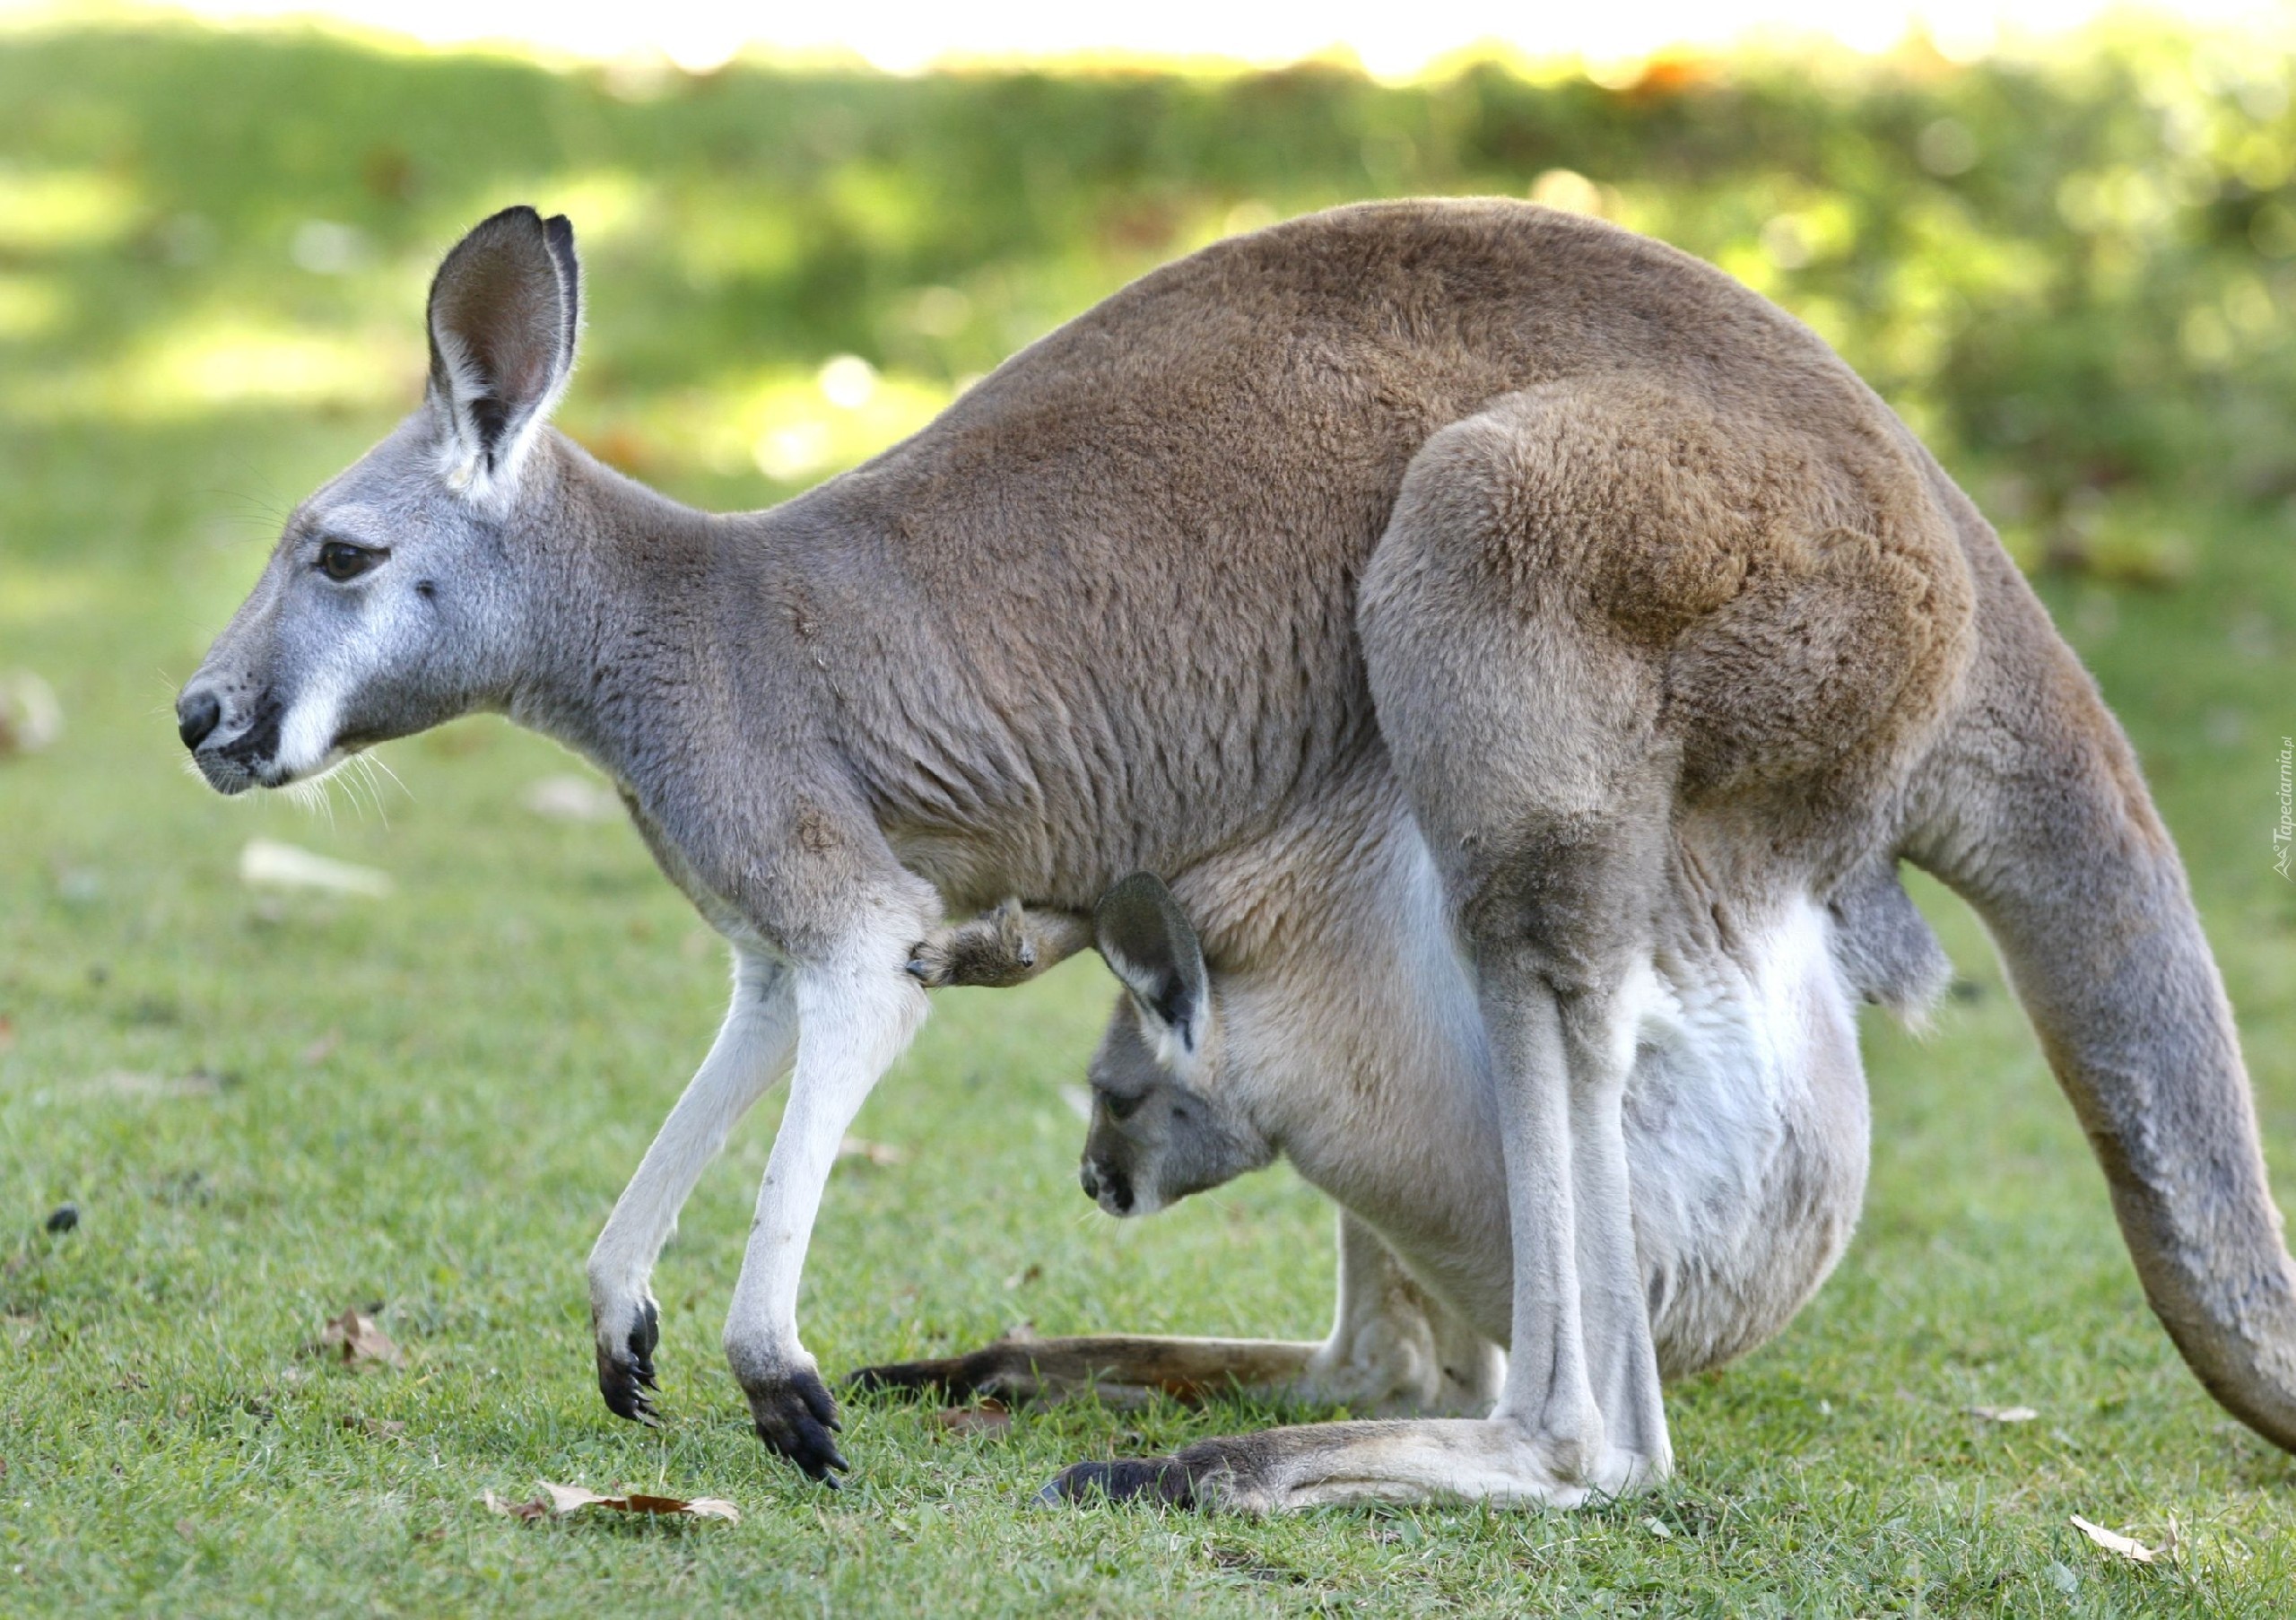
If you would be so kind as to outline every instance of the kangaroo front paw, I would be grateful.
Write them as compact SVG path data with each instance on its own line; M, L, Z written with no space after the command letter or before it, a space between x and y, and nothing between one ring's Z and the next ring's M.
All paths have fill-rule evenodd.
M960 986L1002 988L1020 984L1034 975L1039 953L1030 936L1022 907L1018 900L1007 900L991 911L961 925L938 930L913 947L907 971L928 988Z
M651 1425L657 1424L648 1391L659 1390L653 1358L658 1341L658 1306L648 1293L626 1308L593 1308L599 1389L608 1408L620 1417Z
M814 1369L803 1365L782 1373L743 1380L758 1435L769 1449L787 1459L813 1480L837 1487L831 1470L849 1471L850 1466L839 1452L833 1436L840 1430L835 1401Z

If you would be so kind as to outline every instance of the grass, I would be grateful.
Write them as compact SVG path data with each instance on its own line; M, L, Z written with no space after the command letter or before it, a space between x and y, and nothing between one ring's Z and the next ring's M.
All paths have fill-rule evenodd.
M666 1426L648 1433L608 1417L593 1390L580 1261L614 1194L715 1029L722 954L621 824L544 822L520 802L565 756L495 723L465 723L382 751L403 784L322 819L281 801L219 802L179 771L168 703L251 577L286 502L361 449L413 393L422 265L446 231L535 177L589 174L598 217L619 196L737 198L747 175L804 192L810 151L837 142L846 258L787 257L773 219L735 213L709 240L599 232L591 355L568 411L576 430L691 499L754 504L783 487L748 457L751 440L829 422L809 451L833 466L944 399L952 379L1177 244L1009 207L922 247L870 243L857 220L902 221L903 157L978 86L800 84L804 118L735 81L655 103L504 61L389 57L316 40L74 34L0 40L8 105L0 224L0 666L44 673L67 716L62 742L0 771L0 1613L979 1613L2284 1614L2296 1582L2296 1467L2212 1405L2145 1311L2084 1145L1967 913L1922 891L1966 981L1926 1040L1869 1026L1876 1168L1864 1229L1834 1280L1777 1344L1672 1393L1680 1476L1646 1500L1567 1517L1423 1508L1248 1522L1130 1511L1031 1511L1031 1493L1068 1460L1160 1449L1287 1416L1247 1406L1023 1411L1002 1434L964 1437L898 1402L849 1409L850 1487L829 1496L761 1455L715 1345L776 1108L769 1102L704 1181L661 1268ZM970 1346L1010 1327L1315 1335L1329 1306L1327 1213L1281 1168L1135 1226L1099 1218L1073 1184L1081 1129L1059 1093L1078 1076L1110 989L1086 961L1017 993L951 992L857 1128L909 1157L840 1168L816 1235L802 1318L826 1369ZM2296 593L2280 513L2233 498L2176 507L2192 562L2174 590L2050 576L2044 591L2130 728L2185 853L2241 1019L2283 1206L2296 1205L2296 892L2270 870L2280 736L2296 729ZM512 1522L477 1504L549 1480L734 1499L743 1523ZM386 901L262 894L236 878L249 838L278 838L392 874ZM1217 97L1118 80L1022 86L1119 147L1144 96ZM305 1352L328 1316L376 1302L407 1369L354 1373ZM928 277L964 284L973 325L905 358L897 312ZM2072 1512L2157 1541L2174 1518L2187 1551L2175 1569L2118 1564L2068 1527ZM880 388L858 415L819 406L813 370L847 348L874 359ZM1011 161L1042 199L1109 154L1091 144ZM1123 152L1112 195L1170 199L1154 146ZM310 220L358 227L342 273L310 242ZM1976 1405L2033 1407L2031 1423L1985 1423ZM70 1199L77 1230L41 1229Z

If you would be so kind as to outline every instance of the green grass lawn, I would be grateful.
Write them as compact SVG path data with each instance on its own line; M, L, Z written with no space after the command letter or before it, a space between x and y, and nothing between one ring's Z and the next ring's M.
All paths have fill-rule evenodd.
M669 91L490 59L410 57L306 40L0 36L0 666L44 674L66 716L54 748L0 763L0 1613L979 1613L2288 1614L2296 1598L2296 1467L2211 1404L2145 1310L2085 1146L1967 912L1921 888L1964 980L1926 1039L1868 1024L1876 1163L1865 1226L1833 1282L1777 1344L1671 1395L1679 1476L1644 1500L1569 1516L1422 1508L1247 1522L1130 1508L1034 1511L1034 1490L1073 1459L1160 1450L1287 1416L1248 1406L1022 1411L1001 1433L963 1434L898 1401L848 1408L848 1487L831 1495L761 1453L717 1344L777 1105L768 1102L701 1185L661 1267L663 1429L612 1419L594 1389L581 1260L614 1195L716 1029L724 954L620 823L546 821L522 804L535 780L578 768L546 743L481 721L382 749L398 780L317 815L280 800L219 801L181 769L169 705L299 494L363 449L417 387L421 278L453 229L515 195L571 210L594 243L591 355L565 413L576 433L691 500L759 504L921 421L962 376L1264 196L1279 210L1385 188L1520 189L1554 154L1440 173L1423 130L1407 166L1352 124L1330 164L1335 105L1376 134L1432 103L1343 83L717 81ZM1319 1335L1330 1304L1328 1211L1282 1168L1135 1224L1100 1217L1074 1187L1082 1127L1067 1105L1112 988L1090 959L1018 992L950 992L857 1127L906 1157L841 1166L815 1235L801 1316L824 1371L972 1346L1004 1328ZM2271 871L2280 738L2296 728L2296 573L2270 482L2126 485L2132 503L2174 518L2180 585L2151 591L2057 573L2042 588L2129 727L2187 861L2240 1017L2283 1206L2296 1206L2296 890ZM538 1480L732 1499L741 1524L502 1519L480 1496L530 1497ZM279 839L391 875L383 900L252 891L236 872L249 839ZM307 1353L328 1317L371 1305L408 1365L356 1372ZM2175 1568L2117 1563L2069 1527L2072 1513L2185 1548ZM813 374L841 352L876 368L865 402L823 406ZM935 177L952 128L981 166L959 209ZM1253 137L1220 167L1182 138L1228 118ZM1544 103L1561 132L1610 129L1565 86ZM1952 453L1980 488L2007 463L1974 437ZM2031 1422L1987 1423L1974 1407L2031 1407Z

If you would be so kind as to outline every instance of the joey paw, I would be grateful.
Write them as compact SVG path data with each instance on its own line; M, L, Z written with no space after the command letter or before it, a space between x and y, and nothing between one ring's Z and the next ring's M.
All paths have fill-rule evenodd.
M599 1388L607 1407L618 1416L651 1426L657 1424L650 1391L659 1390L653 1356L659 1339L658 1306L650 1294L642 1297L631 1320L620 1337L602 1329L595 1341Z
M1023 982L1032 976L1039 958L1035 942L1029 936L1023 910L1018 900L1008 900L992 910L957 927L941 928L912 947L906 971L928 989L963 986L1004 988Z
M811 1367L801 1367L744 1383L757 1435L770 1450L787 1459L811 1478L836 1489L839 1483L831 1471L849 1471L850 1465L839 1451L833 1437L840 1429L836 1404L825 1384Z

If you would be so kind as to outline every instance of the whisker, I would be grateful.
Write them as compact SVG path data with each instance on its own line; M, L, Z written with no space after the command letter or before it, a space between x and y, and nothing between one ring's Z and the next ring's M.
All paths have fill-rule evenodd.
M343 777L345 790L363 823L368 805L371 802L378 816L381 818L381 806L375 795L363 756L354 755L346 761Z
M388 817L378 778L377 762L371 754L356 755L359 778L364 784L376 811L379 823L387 832L389 828Z
M397 774L379 754L365 754L361 757L368 762L372 769L378 771L404 793L412 804L415 797Z

